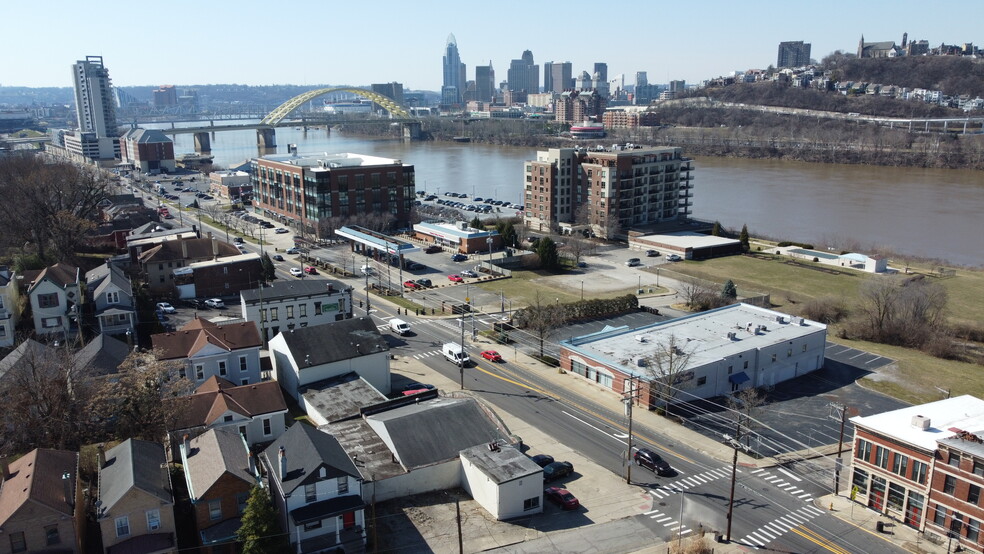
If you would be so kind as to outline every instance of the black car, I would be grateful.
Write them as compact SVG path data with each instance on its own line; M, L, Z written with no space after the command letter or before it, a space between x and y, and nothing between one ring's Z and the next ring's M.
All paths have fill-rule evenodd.
M413 271L423 269L424 267L423 265L416 262L410 261L406 261L404 265L405 265L405 269Z
M468 256L463 254L457 253L459 254L455 254L451 257L451 261L456 262L466 261L468 258Z
M565 462L552 462L543 467L543 473L544 481L547 482L569 475L573 472L573 465L569 462L563 461Z
M190 299L185 302L191 307L197 309L208 309L208 307L203 300L195 299Z
M426 278L421 278L423 279L417 279L415 282L422 287L430 287L432 286L432 282L431 280Z
M539 454L531 457L532 461L542 468L554 462L554 458L552 456L545 454Z
M649 257L657 257L661 254L657 251L655 250L647 250L646 252L646 256Z
M283 255L277 254L271 257L275 261L284 261Z
M661 476L670 475L674 473L670 465L656 453L651 450L643 448L635 452L634 457L635 463L640 466L645 467L651 470Z

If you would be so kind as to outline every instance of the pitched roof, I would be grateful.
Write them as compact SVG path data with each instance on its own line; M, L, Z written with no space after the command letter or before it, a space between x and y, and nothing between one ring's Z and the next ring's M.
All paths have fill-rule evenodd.
M325 466L327 478L347 475L357 478L362 478L353 462L342 448L334 436L303 423L296 423L269 445L262 455L266 461L270 474L280 482L285 493L289 493L309 481L312 476L317 480L320 467ZM282 475L279 452L283 446L287 461L287 473Z
M131 281L119 267L108 264L103 264L85 274L87 288L90 290L93 297L97 297L101 294L108 288L110 284L115 285L120 290L132 296L132 288Z
M250 321L220 325L196 316L176 332L156 334L151 336L154 349L160 349L160 359L173 359L186 358L195 354L208 345L212 345L230 352L237 350L256 347L260 346L262 342L255 322Z
M189 441L189 450L184 453L182 460L189 485L191 498L194 502L206 495L211 487L224 475L228 474L243 481L247 491L255 481L248 468L250 455L242 438L233 428L216 428L209 431Z
M168 474L167 461L163 445L153 442L135 439L129 439L105 452L106 462L99 470L99 490L100 510L111 511L114 505L134 488L156 497L165 503L174 503Z
M69 516L74 514L73 506L78 457L77 453L67 451L47 449L36 449L8 465L10 477L4 480L0 490L0 525L4 524L20 507L30 500ZM73 498L66 498L66 489L61 477L67 474L71 476L72 482L70 489Z
M124 342L104 334L99 334L84 347L75 354L77 368L88 368L97 375L105 375L117 373L119 367L130 353L130 347Z
M20 344L6 356L0 360L0 380L13 369L43 358L52 354L55 350L54 348L29 338Z
M79 279L79 268L60 262L47 267L40 272L31 285L30 289L32 289L41 282L46 279L62 288L78 283Z
M365 316L335 322L328 324L295 329L282 332L282 336L295 361L303 367L321 365L371 354L388 351L389 347L385 339L379 332L374 322Z
M200 385L193 394L175 399L174 402L182 403L173 429L187 429L200 426L208 426L214 423L224 414L230 411L252 419L259 415L281 412L287 409L278 381L266 381L254 384L237 386L223 379L213 376Z
M139 263L153 263L165 261L184 260L204 260L213 258L216 254L213 248L213 241L215 241L218 257L236 256L242 253L232 244L213 238L192 238L190 239L168 240L141 253L138 258ZM187 246L187 257L185 257L183 243Z

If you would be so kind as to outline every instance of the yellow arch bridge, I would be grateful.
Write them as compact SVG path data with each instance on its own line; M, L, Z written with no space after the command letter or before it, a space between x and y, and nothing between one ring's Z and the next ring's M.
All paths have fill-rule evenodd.
M309 91L296 96L285 102L270 112L259 124L275 126L294 111L309 101L321 96L335 92L349 92L373 101L389 112L394 119L415 119L407 109L388 96L368 90L351 87L332 87Z

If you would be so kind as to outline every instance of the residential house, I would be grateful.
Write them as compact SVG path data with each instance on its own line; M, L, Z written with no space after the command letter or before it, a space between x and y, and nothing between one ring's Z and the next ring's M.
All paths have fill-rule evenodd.
M84 522L84 510L80 509L81 491L76 485L78 473L78 454L74 452L46 449L36 449L3 467L3 481L0 487L0 554L24 552L82 552L78 532Z
M383 394L390 394L389 346L371 318L361 317L336 322L330 325L322 325L283 331L268 342L275 376L286 393L295 398L299 399L299 389L312 383L354 372Z
M261 259L257 253L244 253L238 255L191 263L173 270L172 282L176 296L181 299L221 297L237 294L242 290L254 286L259 280L263 273Z
M352 289L340 282L332 280L292 280L290 281L274 281L270 286L266 287L240 291L242 316L245 320L259 322L264 340L267 341L281 331L319 325L352 318Z
M208 552L225 552L236 539L236 534L241 525L241 520L252 486L257 483L257 470L254 457L249 451L242 437L233 427L212 428L199 436L181 443L180 454L190 501L194 510L198 536L201 546L209 548Z
M31 371L34 367L42 365L45 359L49 359L60 350L30 338L23 341L0 361L0 383L11 382L16 374L22 371Z
M152 221L134 228L126 237L126 248L132 262L136 263L139 256L145 251L155 247L167 241L182 239L194 239L199 237L198 233L194 226L174 228L169 227L170 223L160 223Z
M159 360L174 360L185 361L180 373L197 384L203 383L211 377L216 376L241 385L253 384L261 381L259 354L261 343L257 325L253 322L239 322L216 324L197 316L175 332L156 334L150 338Z
M65 263L58 263L44 268L28 289L33 315L35 332L40 335L53 334L65 338L77 331L77 320L82 300L80 289L80 269Z
M15 330L20 317L19 294L16 272L6 266L0 266L0 348L5 348L13 346L15 338Z
M132 351L132 345L104 334L99 334L75 353L75 360L76 368L83 369L90 375L97 377L103 377L117 374L120 367Z
M104 551L108 554L128 554L135 551L145 554L172 552L176 546L173 491L163 444L135 439L129 439L106 451L99 450L98 493L96 505L96 516L100 529Z
M172 440L182 441L185 436L194 438L211 429L226 428L234 430L243 436L249 446L268 442L278 437L286 428L287 407L281 390L276 380L238 386L223 378L212 376L199 386L193 394L173 400L179 406L175 411L178 416L171 433Z
M360 550L365 546L365 520L361 486L362 477L353 461L333 436L304 423L296 423L262 452L260 456L268 475L271 495L280 517L280 522L296 552L317 552L337 547L347 550Z
M112 335L129 335L131 339L136 330L137 317L136 310L136 304L131 282L122 270L108 262L86 273L86 286L89 299L94 305L94 316L98 323L100 333Z
M218 259L223 257L240 256L241 252L232 244L214 238L196 238L186 239L180 237L174 240L168 240L144 251L137 257L137 261L147 281L150 290L155 293L165 293L174 291L174 270L185 267L194 263Z

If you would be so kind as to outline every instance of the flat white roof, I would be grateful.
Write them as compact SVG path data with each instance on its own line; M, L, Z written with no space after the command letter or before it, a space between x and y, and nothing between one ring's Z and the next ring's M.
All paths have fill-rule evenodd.
M662 243L675 249L702 248L733 244L740 242L736 239L732 239L724 237L703 234L689 231L675 233L642 235L634 238L631 240L644 240Z
M976 432L984 428L984 400L968 395L964 395L925 404L898 409L869 416L850 418L856 427L861 427L880 434L886 435L927 450L935 450L937 441L949 438L955 435L957 430ZM923 430L912 425L913 416L922 416L930 420L929 429Z
M642 374L635 363L637 359L652 356L656 344L666 345L669 337L674 336L678 344L686 351L691 352L689 366L698 367L724 358L826 330L825 324L742 303L738 303L713 310L636 328L620 327L562 341L563 346L595 359L605 360L632 373ZM760 326L766 326L760 333L749 332ZM735 339L727 338L730 332L735 332Z
M329 170L333 168L367 166L394 165L403 165L401 160L354 153L340 153L330 154L326 152L322 154L304 154L300 155L286 154L275 154L264 156L260 159L316 169Z
M186 267L193 269L212 266L216 266L261 259L258 253L245 253L238 255L222 257L215 260L209 260L190 264Z

